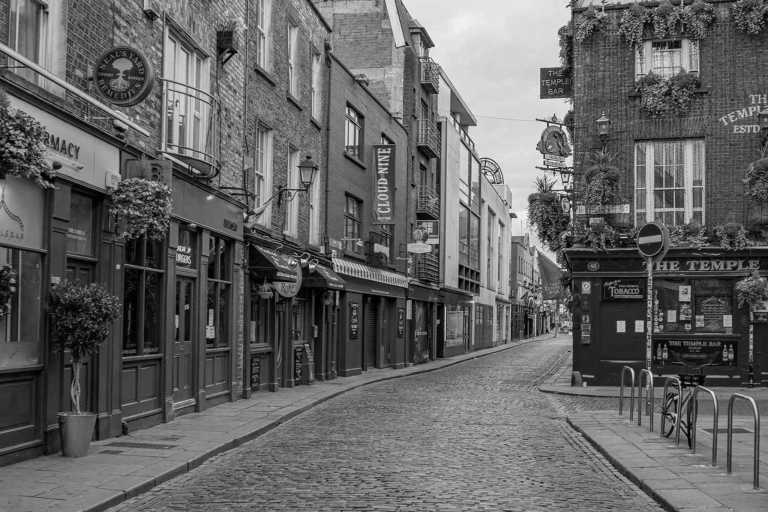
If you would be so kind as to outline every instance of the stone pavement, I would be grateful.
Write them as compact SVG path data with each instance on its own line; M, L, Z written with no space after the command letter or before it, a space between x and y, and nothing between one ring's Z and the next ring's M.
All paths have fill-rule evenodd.
M609 411L574 412L568 415L568 422L586 438L623 474L670 510L687 511L768 511L768 426L765 421L768 410L768 388L714 388L719 404L717 464L712 467L713 415L710 398L702 396L698 423L696 454L689 451L684 435L677 447L673 438L660 438L659 430L662 387L655 387L655 411L654 432L649 432L647 415L643 415L641 427L637 425L636 409L634 420L630 423L628 413L629 401L626 397L623 416L618 416L618 401L619 391L617 387L570 387L571 366L569 362L546 384L538 386L541 391L563 395L575 395L585 397L616 397L616 407ZM729 475L726 471L726 444L727 406L730 395L735 392L752 396L758 404L762 426L760 438L759 490L753 489L754 428L752 414L744 402L737 402L734 408L733 472Z
M258 393L247 399L221 405L201 412L182 416L171 422L140 430L125 436L92 442L88 456L81 458L67 458L57 455L44 456L0 468L0 512L53 511L59 512L104 510L200 465L209 458L238 446L265 433L310 408L348 391L372 383L427 372L498 352L529 342L553 337L546 335L400 369L372 369L361 375L279 390L275 393Z

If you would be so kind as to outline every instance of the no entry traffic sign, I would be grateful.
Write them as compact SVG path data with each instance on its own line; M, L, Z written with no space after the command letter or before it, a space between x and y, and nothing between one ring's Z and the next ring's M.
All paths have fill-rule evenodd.
M661 253L666 247L668 239L665 228L655 222L651 222L644 225L639 231L637 238L637 246L640 254L646 257L651 258Z

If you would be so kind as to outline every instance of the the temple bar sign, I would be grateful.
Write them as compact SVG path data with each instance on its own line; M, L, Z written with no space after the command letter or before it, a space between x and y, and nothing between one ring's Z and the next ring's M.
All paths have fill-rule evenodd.
M540 68L540 99L570 98L573 94L572 70L569 68L557 67L555 68Z

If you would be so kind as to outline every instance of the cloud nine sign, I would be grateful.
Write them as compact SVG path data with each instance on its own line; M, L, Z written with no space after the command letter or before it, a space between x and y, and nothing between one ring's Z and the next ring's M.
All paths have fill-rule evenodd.
M375 207L374 212L374 223L381 224L392 224L394 221L393 217L394 211L394 183L395 161L395 145L375 145L373 149L374 167L376 170L374 186Z

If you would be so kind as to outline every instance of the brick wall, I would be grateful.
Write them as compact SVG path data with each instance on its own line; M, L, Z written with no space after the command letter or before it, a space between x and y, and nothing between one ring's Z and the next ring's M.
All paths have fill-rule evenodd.
M280 185L287 185L289 150L298 150L302 158L309 153L321 165L319 179L324 180L328 170L323 167L325 149L322 143L322 130L323 118L318 125L311 120L311 56L313 52L325 53L325 45L329 38L329 29L311 6L308 0L272 0L270 68L264 72L249 65L247 85L248 94L246 152L252 152L257 125L262 124L273 131L273 190ZM299 27L297 68L299 91L297 104L288 98L288 30L289 24ZM274 238L282 238L286 209L275 201L272 204L272 222L268 230ZM309 215L308 202L301 200L299 210L299 226L297 243L306 245L308 239ZM325 99L327 93L327 67L323 64L321 73L320 96ZM250 55L256 55L255 39L248 41ZM249 19L254 20L254 13L250 12ZM321 207L320 216L322 220L324 213ZM326 115L323 105L322 118ZM246 167L254 163L249 160Z
M373 162L372 146L380 143L383 133L396 144L395 197L395 213L391 263L397 271L405 272L405 261L397 258L407 242L405 207L408 190L407 180L408 140L405 130L375 98L371 92L356 81L351 73L332 57L331 62L331 116L329 120L329 178L332 184L328 190L328 235L331 240L341 241L344 236L344 219L346 194L351 195L362 201L361 220L361 236L365 241L373 227L374 186L375 170ZM359 164L344 155L345 139L345 108L348 103L364 117L363 132L363 156Z
M636 140L689 138L704 138L706 146L706 225L728 222L747 222L742 180L747 164L760 157L760 136L756 133L739 133L757 122L755 106L768 104L767 92L766 80L768 73L765 66L768 30L757 36L750 36L736 30L728 11L731 2L714 3L717 10L717 20L700 46L700 64L701 90L697 93L690 111L684 116L653 119L640 111L640 98L634 94L634 52L619 35L598 33L582 44L575 43L574 96L576 127L575 162L577 172L582 169L588 152L600 147L595 120L604 112L612 121L608 149L618 153L617 165L622 173L621 188L627 202L632 203L634 188L634 144ZM613 32L624 9L606 9ZM750 117L743 118L743 108Z

